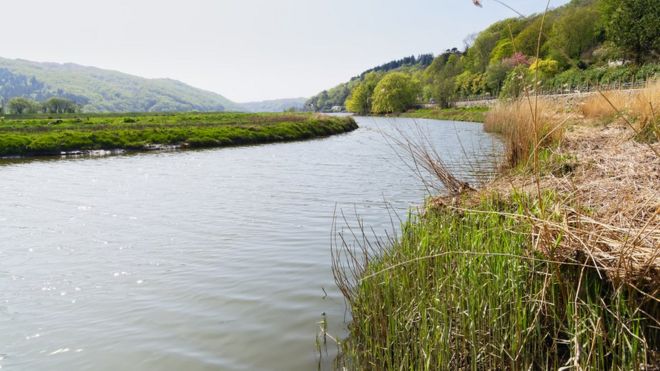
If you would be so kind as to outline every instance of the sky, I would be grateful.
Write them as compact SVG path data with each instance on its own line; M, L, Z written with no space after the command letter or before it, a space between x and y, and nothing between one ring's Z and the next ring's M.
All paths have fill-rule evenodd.
M4 2L1 10L0 34L4 35L0 44L0 56L44 62L74 63L115 70L149 78L173 78L194 86L221 94L236 102L310 96L343 82L369 68L406 56L428 53L437 54L451 47L463 48L466 37L485 28L494 22L516 14L494 0L482 0L483 8L475 7L470 0L134 0L22 0ZM507 4L526 15L543 11L547 0L506 0ZM550 0L551 8L565 4L569 0Z

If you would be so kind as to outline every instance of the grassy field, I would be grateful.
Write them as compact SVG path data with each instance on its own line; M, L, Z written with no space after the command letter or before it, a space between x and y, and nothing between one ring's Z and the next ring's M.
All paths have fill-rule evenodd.
M39 116L25 117L5 117L0 122L0 156L25 156L58 155L64 152L99 150L143 150L160 146L175 146L183 148L198 148L267 143L308 139L322 137L346 132L356 129L357 125L353 119L306 114L251 114L229 113L184 113L180 114L69 115L54 117Z
M412 110L402 114L401 117L416 118L457 121L478 122L484 122L486 112L488 112L488 107L473 107L471 108L452 108L442 109L438 108L420 109Z

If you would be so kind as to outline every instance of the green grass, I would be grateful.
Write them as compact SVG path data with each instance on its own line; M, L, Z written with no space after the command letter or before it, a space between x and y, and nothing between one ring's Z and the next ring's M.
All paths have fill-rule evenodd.
M658 352L660 334L653 321L660 313L657 301L651 300L627 286L617 286L599 277L595 270L568 264L558 264L533 250L531 234L534 229L527 215L539 215L538 203L527 196L517 195L508 200L494 195L484 197L471 212L443 207L428 210L424 216L414 217L405 226L400 240L371 260L364 271L358 271L358 284L349 288L347 297L352 313L349 338L342 344L344 354L339 360L342 366L358 370L524 370L556 369L567 365L597 370L633 370L654 362L652 352ZM545 194L545 205L558 200L551 194ZM587 262L587 257L575 256L577 263ZM549 218L560 222L560 214Z
M55 117L35 116L28 118L7 117L0 121L0 156L24 156L57 155L63 152L73 151L126 149L131 150L142 150L151 145L171 145L192 148L214 147L299 140L322 137L350 131L356 129L357 125L353 119L305 114L251 114L229 113L187 113L189 114L69 115Z
M635 140L641 143L645 143L650 144L657 143L660 139L660 117L656 118L651 118L646 123L642 123L641 127L639 131L635 136Z
M489 108L486 107L472 107L470 108L451 108L443 109L435 108L411 110L401 115L402 117L431 119L456 121L479 122L483 122L485 119L485 115Z

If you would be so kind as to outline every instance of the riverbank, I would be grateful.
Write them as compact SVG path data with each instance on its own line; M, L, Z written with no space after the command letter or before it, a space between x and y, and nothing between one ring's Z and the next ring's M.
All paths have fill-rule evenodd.
M336 117L307 114L250 114L228 113L172 113L172 114L80 115L76 116L68 115L57 117L36 116L27 119L19 117L3 118L0 122L0 156L46 156L103 150L110 151L121 150L142 151L166 148L206 148L290 141L318 138L347 132L357 129L357 123L350 117Z
M444 109L438 108L428 108L411 110L400 115L401 117L442 120L472 122L484 122L485 116L488 111L488 107L472 107L470 108L448 108Z
M455 190L449 196L430 199L424 211L404 224L402 238L376 252L365 249L360 256L347 253L351 247L342 244L334 250L336 280L351 307L350 337L341 345L345 353L339 362L350 369L556 369L564 367L576 369L658 369L660 344L660 299L660 220L660 164L658 136L659 124L655 105L660 99L660 88L657 84L633 96L613 95L588 98L572 109L550 102L514 102L497 106L485 116L485 129L502 134L507 144L501 175L478 191Z

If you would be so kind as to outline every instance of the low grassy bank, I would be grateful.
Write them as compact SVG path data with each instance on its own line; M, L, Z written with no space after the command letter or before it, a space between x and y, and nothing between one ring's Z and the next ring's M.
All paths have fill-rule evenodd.
M349 295L352 311L351 338L346 342L344 360L349 369L398 370L476 369L480 370L555 369L574 363L583 368L633 370L650 363L651 347L658 347L658 331L652 327L655 323L650 313L658 314L657 303L630 287L614 285L600 277L597 269L589 267L589 256L576 256L569 262L556 262L549 256L533 249L530 243L538 229L530 217L543 217L539 204L522 193L505 199L490 194L466 211L444 205L431 207L423 217L413 219L405 226L402 237L396 245L366 267L355 290ZM559 245L561 235L548 236L546 243ZM546 204L554 202L555 194L544 194ZM561 215L554 215L555 223L561 223Z
M253 114L221 113L203 114L166 114L150 115L146 114L116 115L95 115L54 117L36 116L28 119L22 118L5 118L0 121L0 156L24 156L57 155L63 152L101 150L143 150L160 146L175 146L185 148L198 148L267 143L308 139L327 136L355 130L358 126L352 118L323 116L307 114Z
M430 108L411 110L402 114L401 117L446 120L455 121L478 122L484 122L486 112L488 112L488 107L472 107L470 108L449 108L445 109L435 108Z
M430 199L421 215L411 216L398 240L385 244L365 243L368 239L358 235L359 247L342 243L333 250L335 278L351 309L350 337L340 344L344 353L337 362L349 369L405 370L526 370L535 369L656 370L660 362L660 170L657 106L658 84L636 94L617 98L605 94L605 107L590 98L571 111L550 102L530 100L500 104L487 115L485 128L503 135L507 145L501 176L479 191L455 192L449 196Z

